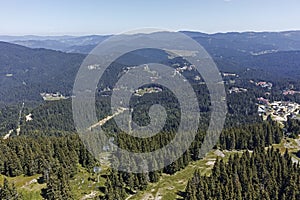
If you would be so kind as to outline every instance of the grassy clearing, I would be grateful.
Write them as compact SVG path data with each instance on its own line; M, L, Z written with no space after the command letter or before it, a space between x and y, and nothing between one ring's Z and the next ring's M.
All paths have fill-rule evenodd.
M181 199L180 193L182 193L185 189L187 182L192 176L195 170L198 169L202 172L202 175L210 175L213 165L213 161L217 159L218 156L214 153L216 150L212 150L204 159L194 162L190 163L186 168L180 171L173 175L169 175L163 174L159 181L160 182L149 184L147 190L140 192L127 199L131 200L135 200L160 199L164 200L177 199ZM282 154L288 149L294 161L300 161L300 159L296 157L294 153L296 153L300 148L300 138L296 139L284 138L280 144L276 144L272 145L274 148L278 148ZM238 151L235 150L231 151L223 151L225 157L221 158L227 163L229 156L237 153L241 155L244 151Z
M46 184L40 184L34 181L35 180L36 180L42 175L39 174L32 176L26 176L22 175L15 177L8 177L1 175L0 176L0 181L2 185L3 183L4 178L6 178L10 183L14 183L19 193L22 195L23 199L28 200L42 200L42 198L40 194L42 188L46 187Z
M76 199L80 199L86 195L91 194L89 193L94 192L98 195L103 194L100 189L104 187L106 181L104 177L107 175L107 170L105 169L98 174L91 173L89 172L85 169L79 166L79 170L76 176L70 181L71 189L74 195L75 200ZM98 181L98 175L99 177L99 184Z
M104 169L99 175L99 184L98 181L98 174L90 173L85 169L79 166L77 175L70 181L70 186L75 199L82 199L85 195L89 195L93 190L96 196L101 195L101 187L104 187L105 181L106 181L104 177L107 173L107 169ZM43 199L41 195L41 190L46 187L46 184L40 184L32 180L37 180L41 176L42 175L38 174L33 176L25 176L23 175L15 177L7 177L0 174L0 183L3 184L4 178L7 178L10 183L14 183L18 191L22 196L24 200L41 200Z
M57 101L67 99L66 97L44 97L44 101Z
M218 156L212 150L205 158L195 162L190 163L187 167L176 173L172 175L163 174L159 181L157 183L153 183L149 184L147 190L138 193L127 199L134 200L144 200L152 198L157 199L167 200L181 198L180 193L184 191L188 181L192 176L195 170L199 169L203 175L209 175L213 166L214 161L216 160ZM242 151L228 151L223 153L226 155L223 159L227 161L230 155L237 153L242 154Z
M281 143L279 144L277 144L271 145L275 148L279 149L282 154L284 154L287 148L292 158L293 162L300 162L300 159L295 155L300 149L300 137L299 137L296 139L286 138L282 139Z
M297 143L295 139L288 138L284 138L279 144L276 144L272 145L274 148L279 149L281 153L283 153L288 149L290 153L297 152L300 148L299 144Z

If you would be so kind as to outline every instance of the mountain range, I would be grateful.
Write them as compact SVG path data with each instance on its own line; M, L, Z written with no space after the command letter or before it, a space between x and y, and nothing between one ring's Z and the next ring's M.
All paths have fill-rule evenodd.
M65 95L71 95L74 80L78 69L86 55L91 50L98 44L110 36L91 35L79 37L69 36L0 36L0 52L0 103L20 101L42 101L40 93L45 92L59 92ZM250 78L269 80L273 80L278 78L300 79L300 31L278 32L265 32L257 33L253 32L237 33L226 33L208 34L197 32L190 32L184 31L183 33L191 37L203 46L213 58L221 71L242 74Z
M233 32L209 34L199 32L183 31L181 32L191 37L205 47L209 49L213 48L226 49L234 49L243 53L260 54L277 51L283 51L300 50L300 31L270 32ZM75 36L39 36L29 35L27 36L0 36L0 41L8 42L32 48L43 48L76 53L88 53L98 44L112 35L99 35Z

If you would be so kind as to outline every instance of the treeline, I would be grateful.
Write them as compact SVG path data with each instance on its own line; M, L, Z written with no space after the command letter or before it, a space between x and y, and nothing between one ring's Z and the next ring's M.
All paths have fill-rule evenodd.
M77 135L73 134L65 137L38 137L36 138L19 136L0 141L0 174L10 177L14 177L23 174L27 176L31 176L37 174L42 174L42 177L38 181L41 183L47 183L47 187L43 191L43 195L45 199L73 199L70 190L69 180L77 174L79 164L90 171L96 164L96 161L87 150ZM11 199L7 197L2 199ZM0 187L2 191L4 187Z
M72 135L64 137L40 137L36 138L26 137L15 137L5 140L0 140L0 146L1 150L0 155L0 174L13 177L23 174L30 176L43 173L45 169L51 169L53 163L58 163L60 167L65 168L69 171L66 173L72 176L76 171L77 165L78 163L85 167L91 167L95 163L95 159L89 154L85 147L81 142L77 135Z
M273 121L268 117L268 120L261 123L240 126L239 128L234 127L225 129L221 134L219 143L218 147L222 149L232 150L235 149L239 150L246 149L252 150L257 147L261 147L268 146L272 144L280 143L280 142L284 135L282 128L280 128L277 122Z
M223 200L230 200L234 199L239 200L245 199L250 200L293 200L300 199L300 165L293 163L287 151L282 156L278 150L270 148L266 151L262 148L256 148L252 155L247 150L240 158L238 154L230 157L228 163L226 163L222 160L217 160L212 170L212 173L209 177L201 175L200 171L196 171L193 176L189 181L185 190L184 199L189 200L210 200L214 199Z
M286 129L287 133L289 136L289 137L293 138L297 138L300 132L300 119L298 118L299 119L293 118L293 119L289 117L288 118L288 119L286 123L285 122L286 126Z

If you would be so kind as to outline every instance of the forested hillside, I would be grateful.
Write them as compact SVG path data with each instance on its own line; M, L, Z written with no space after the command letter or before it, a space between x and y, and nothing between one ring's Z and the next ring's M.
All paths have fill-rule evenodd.
M217 64L220 70L226 72L239 73L242 78L258 78L266 80L281 79L299 79L299 59L300 41L298 32L268 33L238 33L218 34L212 35L193 32L183 32L189 35L205 48L210 54ZM59 92L66 96L71 95L72 88L77 71L86 55L82 54L75 54L37 48L33 49L9 43L0 42L0 82L2 86L0 92L1 102L34 101L41 101L39 93L44 92L54 93ZM57 40L67 41L75 46L96 44L107 37L93 36L79 38L61 38ZM160 57L160 62L163 56L163 52L152 51L154 52L147 52L147 57L153 59ZM141 60L138 55L135 59L126 60L125 65L131 66ZM41 42L50 42L47 40L37 40ZM175 60L169 60L172 64ZM142 56L145 61L149 61ZM81 48L88 48L84 46Z
M300 148L299 133L300 127L299 114L289 113L283 121L276 121L276 116L266 116L273 109L278 109L277 116L293 108L286 102L300 103L300 58L299 53L300 45L299 32L271 33L233 33L212 35L193 32L185 32L204 46L211 55L219 68L225 88L228 111L224 128L212 151L220 153L210 158L198 156L206 133L212 109L208 90L202 76L184 59L170 56L162 50L150 49L135 51L118 58L105 72L95 92L96 100L95 104L97 117L99 121L113 114L111 107L111 96L114 90L120 90L125 88L114 88L116 81L131 68L146 63L160 63L170 66L190 83L198 98L200 117L199 129L193 142L180 158L160 170L136 174L111 169L110 162L113 157L118 159L119 165L123 169L128 169L122 164L130 159L132 166L140 167L140 163L132 157L120 157L118 152L104 152L100 160L96 160L88 151L76 133L72 112L72 89L76 74L86 55L37 48L34 49L0 41L0 199L104 199L108 200L121 199L140 199L141 195L155 192L159 196L159 191L153 190L167 177L175 177L187 168L191 171L180 181L181 189L176 188L171 181L168 191L173 192L173 197L162 196L162 200L175 197L189 199L299 199L300 184L299 155L298 148ZM167 116L165 125L161 131L151 138L141 139L126 134L117 125L113 117L101 125L106 134L113 138L113 144L132 152L148 152L156 150L167 144L173 139L180 122L180 105L174 94L167 88L153 82L134 91L130 100L132 112L132 120L140 125L148 125L150 121L149 109L154 103L165 106ZM61 38L51 38L35 41L23 40L18 42L28 46L43 47L47 45L65 51L69 48L78 48L78 52L93 47L102 37L90 37L76 38L66 36ZM61 94L64 98L42 98L40 93ZM269 103L280 100L287 106L274 106ZM156 167L159 161L153 159L150 167ZM173 155L177 149L168 149L168 154ZM205 164L201 162L207 159L214 159ZM267 109L259 112L259 105ZM65 46L61 46L62 40L66 42ZM282 155L284 148L289 150Z
M1 103L11 104L26 101L41 101L42 99L39 93L46 92L53 93L58 92L70 96L77 71L85 55L75 54L67 54L62 52L43 49L33 49L9 43L0 42L0 77L1 75L0 83L1 87L0 94Z
M77 135L69 135L61 137L32 137L20 136L1 141L0 145L2 150L0 156L0 173L8 177L13 177L21 175L30 176L37 174L43 174L39 179L39 184L47 183L45 189L41 191L41 195L48 199L72 198L72 190L69 186L69 182L78 174L79 166L91 171L98 163L88 152ZM182 157L175 162L161 170L145 174L136 174L114 171L116 170L109 170L106 179L104 195L100 198L109 199L123 199L130 193L146 189L149 183L158 181L162 173L170 174L174 174L187 166L191 161L195 161L200 159L198 155L205 132L199 132L189 150L184 153ZM276 124L272 124L265 122L259 125L245 126L237 128L225 130L221 138L219 146L227 150L238 149L254 149L258 147L268 146L281 140L283 134ZM159 146L172 137L172 133L165 132L163 135L160 134L152 139L144 142L129 138L126 134L120 134L116 142L121 148L128 149L132 151L150 150ZM119 157L121 164L123 159L131 159L129 158ZM65 184L65 187L57 187L57 184ZM140 163L131 163L138 166Z
M262 148L256 148L253 153L246 152L240 158L237 154L229 158L228 164L221 160L217 160L213 168L212 173L209 177L200 175L202 174L198 171L195 172L193 177L189 181L186 188L185 199L190 200L225 199L224 200L240 199L259 200L295 200L300 198L300 165L292 162L291 158L287 152L283 155L277 150L270 148L266 151Z

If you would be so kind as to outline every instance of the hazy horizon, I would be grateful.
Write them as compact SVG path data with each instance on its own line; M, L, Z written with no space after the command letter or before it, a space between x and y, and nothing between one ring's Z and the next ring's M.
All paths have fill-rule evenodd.
M45 34L14 34L16 35L10 34L0 34L1 37L25 37L29 36L42 37L75 37L94 36L108 36L112 35L121 34L122 32L120 33L109 33L105 34L97 33L75 34L56 34L58 35L52 34L54 35L48 34L49 35ZM267 30L255 31L251 30L239 31L227 31L211 32L207 32L199 30L173 30L176 32L194 32L206 34L210 35L217 34L236 33L275 33L294 32L300 32L300 29L289 29L285 30Z
M300 1L296 0L282 1L264 0L266 1L254 0L215 0L211 1L201 0L192 0L188 2L183 2L178 0L152 1L145 1L133 0L125 3L119 0L103 1L92 0L88 1L71 0L61 1L55 0L42 2L35 0L22 1L22 0L1 1L0 14L0 21L1 25L0 35L17 35L15 36L32 35L50 36L59 35L74 35L74 36L95 34L102 35L116 34L136 29L147 27L155 27L170 30L194 30L205 33L232 32L275 32L293 30L300 30L299 20L300 16L298 9L300 6Z

